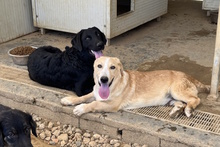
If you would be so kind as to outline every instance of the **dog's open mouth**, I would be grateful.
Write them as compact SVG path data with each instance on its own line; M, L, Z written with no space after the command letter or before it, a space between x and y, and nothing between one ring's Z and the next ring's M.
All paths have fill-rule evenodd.
M107 83L100 83L99 81L99 87L100 85L99 92L99 96L103 99L107 99L109 97L110 91L110 86L112 85L114 78L113 78L109 84Z
M103 56L102 50L97 51L91 50L92 54L94 54L94 55L96 59L102 56Z

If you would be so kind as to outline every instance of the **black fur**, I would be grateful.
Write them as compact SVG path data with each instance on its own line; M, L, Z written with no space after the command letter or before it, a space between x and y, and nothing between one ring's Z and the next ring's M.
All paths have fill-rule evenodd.
M60 49L50 46L44 46L37 49L29 56L28 63L28 69L30 78L35 81L45 85L56 87L73 91L79 96L85 95L93 90L94 83L93 76L93 65L95 58L94 54L90 51L99 51L103 50L106 43L106 39L104 35L98 28L94 27L88 29L82 30L78 33L76 35L71 41L72 47L66 47L63 53Z
M32 130L32 133L36 136L37 136L36 131L36 124L33 120L31 115L27 113L25 113L19 110L9 108L0 104L0 147L32 147L30 134L30 130Z

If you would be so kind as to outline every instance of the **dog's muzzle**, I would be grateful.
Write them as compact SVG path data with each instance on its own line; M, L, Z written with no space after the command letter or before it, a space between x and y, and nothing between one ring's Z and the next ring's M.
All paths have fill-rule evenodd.
M109 80L108 77L105 76L103 76L100 78L100 82L98 82L100 87L101 86L101 83L103 84L107 84ZM109 88L112 85L114 78L111 80L111 82L109 83ZM101 82L101 83L100 82Z

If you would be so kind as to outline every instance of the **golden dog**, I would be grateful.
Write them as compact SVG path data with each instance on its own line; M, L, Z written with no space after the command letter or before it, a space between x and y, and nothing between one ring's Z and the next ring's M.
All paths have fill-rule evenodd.
M193 111L200 103L200 98L197 96L198 92L209 92L210 86L202 84L202 83L188 75L182 72L170 70L162 70L145 72L133 71L124 71L121 63L118 58L110 57L103 57L97 58L94 64L94 76L95 84L93 90L93 92L78 98L75 98L71 96L61 99L61 105L74 105L78 104L73 111L75 115L81 115L85 113L92 112L116 112L122 109L131 109L149 106L163 105L170 104L174 106L170 113L170 117L176 117L184 111L187 117L191 117L193 115ZM91 103L85 104L80 104L80 103L89 101L93 100Z

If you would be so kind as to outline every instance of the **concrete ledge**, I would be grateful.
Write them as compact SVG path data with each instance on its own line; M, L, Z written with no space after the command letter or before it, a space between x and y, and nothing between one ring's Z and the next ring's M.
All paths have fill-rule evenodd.
M70 124L74 126L79 127L82 129L87 129L101 134L105 134L111 136L111 137L120 139L125 142L135 142L141 144L146 144L150 146L161 147L172 147L176 146L180 147L193 146L220 146L220 135L217 135L177 125L138 115L122 111L115 113L92 113L86 114L80 117L77 117L72 113L73 107L65 107L60 104L60 99L66 95L66 93L59 90L42 88L41 85L37 86L6 79L0 77L0 103L4 105L8 106L25 111L30 113L34 113L42 117L50 119L54 121L59 121L64 124Z

